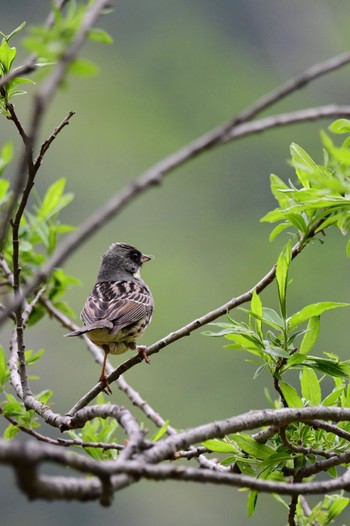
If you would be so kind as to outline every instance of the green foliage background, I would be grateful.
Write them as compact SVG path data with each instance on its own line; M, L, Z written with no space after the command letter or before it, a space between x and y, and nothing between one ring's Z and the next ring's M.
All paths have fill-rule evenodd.
M60 177L68 178L67 191L75 193L75 200L62 215L65 222L78 225L92 211L148 166L221 122L292 75L347 48L350 15L347 2L308 1L266 0L262 3L251 0L231 1L179 0L175 2L118 0L114 13L100 22L115 38L113 46L87 45L82 56L93 57L100 69L99 77L73 79L60 94L47 119L43 139L71 109L77 114L52 147L36 180L38 194L43 195L49 185ZM67 297L77 316L95 278L101 254L112 241L128 241L157 258L142 272L156 299L155 317L143 340L146 345L251 287L271 267L284 241L282 237L271 244L267 241L271 226L258 221L275 204L269 188L269 173L276 173L285 181L294 174L287 162L290 142L301 144L317 161L321 161L321 141L316 138L322 123L294 126L240 141L196 160L166 178L164 184L141 197L89 241L65 264L65 271L80 278L82 286L73 288ZM151 368L142 364L128 373L128 379L156 409L176 427L194 425L269 405L262 395L267 376L252 380L255 368L238 353L222 348L222 340L205 338L199 332L153 356ZM181 524L221 524L280 525L283 511L268 497L260 497L257 512L250 520L246 518L245 498L234 489L169 483L164 486L146 482L118 494L112 509L102 509L95 504L33 503L29 506L8 475L11 471L2 467L0 475L2 519L7 526L17 524L29 513L34 524L69 525L84 521L85 526L112 520L120 526L139 524L147 526L165 520L169 526ZM40 376L37 390L53 389L58 411L64 412L96 381L98 370L80 341L64 340L63 331L53 323L40 324L28 332L27 347L37 350L45 343L46 353L32 372ZM313 244L290 267L294 282L289 299L291 309L297 310L305 304L325 300L349 302L348 262L340 233L327 234L327 245ZM282 111L332 102L348 103L348 68L296 94L277 108ZM332 351L344 358L348 357L347 308L328 314L322 322L318 352ZM0 7L2 31L9 32L26 19L29 24L42 22L49 8L46 0L15 0ZM19 143L12 125L3 119L0 130L1 147L9 135ZM30 97L15 100L18 114L27 114ZM262 295L272 304L277 301L274 287ZM125 397L114 389L113 401L125 404Z

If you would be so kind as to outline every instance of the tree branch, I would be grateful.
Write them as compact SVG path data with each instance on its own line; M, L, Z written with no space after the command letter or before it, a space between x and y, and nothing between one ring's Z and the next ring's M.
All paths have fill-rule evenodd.
M102 481L105 477L109 478L112 492L124 485L128 485L132 480L142 478L157 480L167 480L188 481L249 488L261 492L291 495L328 493L342 489L348 490L350 485L350 474L348 469L343 476L327 481L288 483L259 479L240 474L226 473L171 464L155 465L133 460L120 462L106 461L102 463L88 458L47 445L39 445L35 442L29 441L25 443L11 442L0 440L0 462L14 466L16 470L21 489L31 498L91 500L101 497L103 493L102 483L95 478L85 479L69 477L38 476L38 468L41 463L48 462L60 465L74 469L82 473L93 474Z

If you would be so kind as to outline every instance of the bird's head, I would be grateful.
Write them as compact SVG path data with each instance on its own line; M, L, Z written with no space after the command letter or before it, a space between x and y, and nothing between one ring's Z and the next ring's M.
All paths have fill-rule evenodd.
M142 264L152 259L152 257L141 253L138 249L128 244L122 243L113 243L103 255L97 281L117 281L131 276L138 278L140 277L140 271Z

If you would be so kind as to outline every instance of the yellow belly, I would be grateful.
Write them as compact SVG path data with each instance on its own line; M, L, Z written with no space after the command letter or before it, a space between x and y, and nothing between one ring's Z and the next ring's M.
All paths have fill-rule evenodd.
M86 333L86 334L91 341L96 345L102 348L104 346L108 345L110 353L118 355L122 354L131 349L136 349L136 342L135 335L133 334L128 335L127 332L122 330L115 334L112 333L106 329L94 329Z

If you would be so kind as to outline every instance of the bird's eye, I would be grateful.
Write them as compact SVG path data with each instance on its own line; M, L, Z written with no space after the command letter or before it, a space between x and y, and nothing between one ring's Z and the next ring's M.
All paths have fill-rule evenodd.
M130 256L131 260L137 263L139 262L140 258L139 253L136 251L132 251L130 254Z

